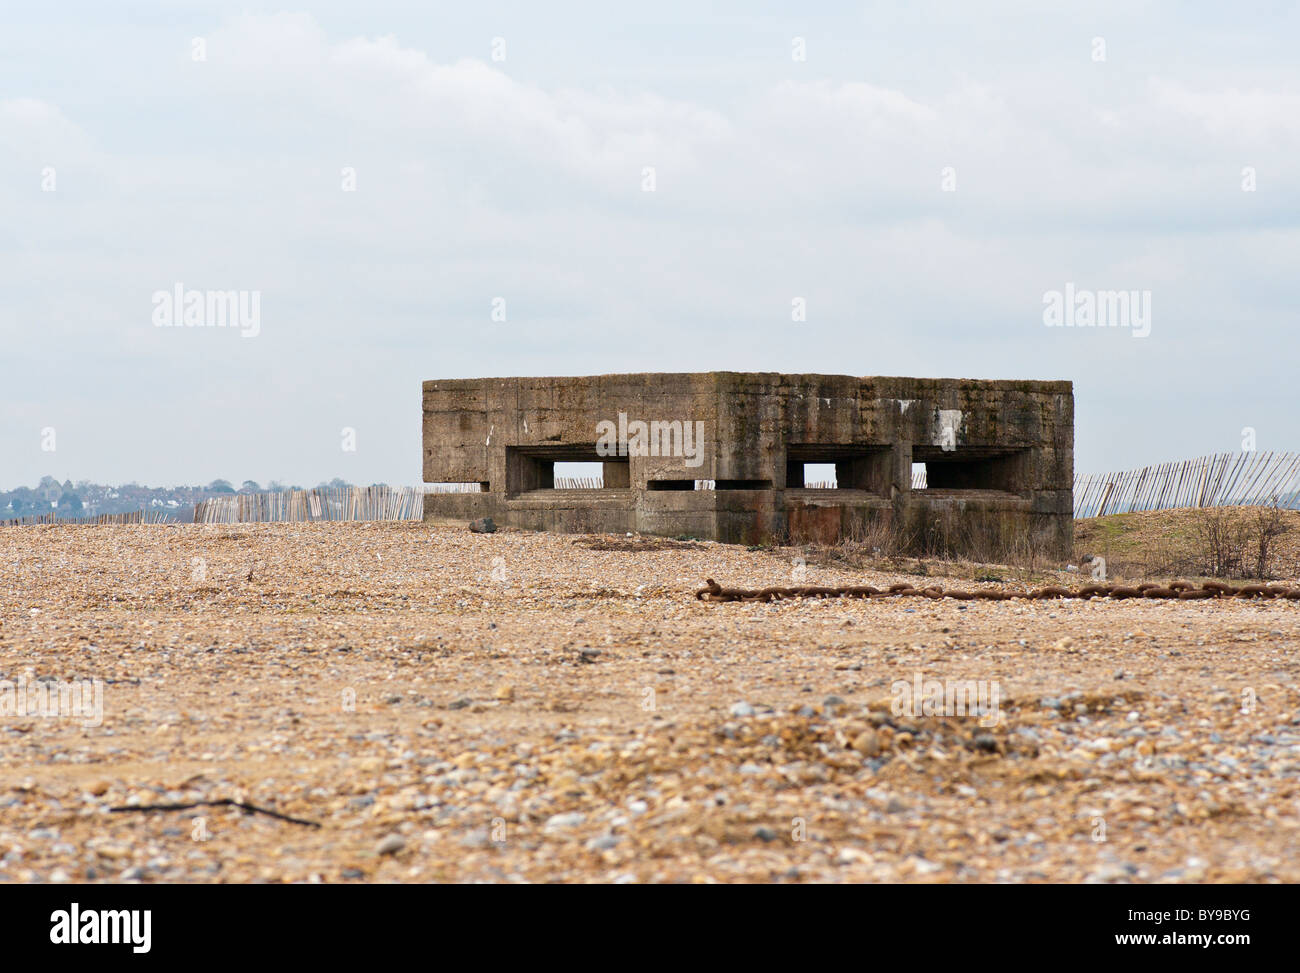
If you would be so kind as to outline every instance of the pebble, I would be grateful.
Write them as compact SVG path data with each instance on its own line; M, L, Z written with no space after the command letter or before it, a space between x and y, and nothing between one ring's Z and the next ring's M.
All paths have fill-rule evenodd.
M876 757L880 751L879 735L873 730L867 729L852 740L852 749L867 757Z
M1130 877L1130 873L1122 866L1110 864L1105 864L1088 873L1084 880L1086 884L1107 884L1122 881L1127 881Z
M583 824L586 819L585 814L578 812L554 814L547 820L544 826L544 832L553 833L578 827Z

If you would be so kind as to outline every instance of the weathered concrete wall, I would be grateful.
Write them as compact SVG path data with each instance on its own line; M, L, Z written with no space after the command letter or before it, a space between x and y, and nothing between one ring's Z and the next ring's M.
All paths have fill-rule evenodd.
M638 531L755 543L801 533L832 539L884 520L918 536L938 536L940 522L952 547L973 549L1030 539L1064 557L1072 540L1073 394L1070 382L990 381L721 372L429 381L423 388L424 481L485 483L482 494L430 494L426 500L426 519L467 519L488 514L503 524L560 531ZM556 462L604 462L606 490L552 490L551 465ZM841 490L807 490L791 482L803 463L835 463ZM912 491L911 463L926 462L930 489ZM597 446L630 445L630 455L601 455ZM638 451L638 420L656 434ZM682 489L694 480L716 480L718 490Z

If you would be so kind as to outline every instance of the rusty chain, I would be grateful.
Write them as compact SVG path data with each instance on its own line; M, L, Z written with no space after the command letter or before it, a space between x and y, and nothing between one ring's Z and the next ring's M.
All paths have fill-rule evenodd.
M868 585L838 587L810 586L751 589L725 588L709 577L705 586L696 592L696 599L713 602L768 602L798 598L882 598L914 596L939 599L1003 601L1017 599L1035 600L1107 598L1117 600L1135 598L1177 600L1194 600L1228 598L1251 598L1300 600L1300 587L1258 584L1248 584L1237 587L1217 581L1208 581L1199 586L1186 581L1176 581L1163 585L1148 582L1133 586L1102 584L1087 585L1075 590L1051 586L1020 592L1010 592L992 589L962 590L945 590L937 586L916 587L909 583L899 583L882 590Z

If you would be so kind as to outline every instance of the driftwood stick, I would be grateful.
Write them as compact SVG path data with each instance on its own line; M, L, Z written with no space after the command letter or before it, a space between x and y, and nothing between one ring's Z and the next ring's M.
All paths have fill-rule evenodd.
M231 799L219 799L189 803L120 806L108 808L110 812L138 812L187 810L199 807L233 806L251 813L259 813L288 822L315 828L322 827L318 822L293 817L274 810Z

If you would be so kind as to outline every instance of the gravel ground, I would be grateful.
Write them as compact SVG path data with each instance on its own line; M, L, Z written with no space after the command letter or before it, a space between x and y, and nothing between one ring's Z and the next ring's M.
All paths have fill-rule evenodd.
M499 532L490 536L420 524L37 527L0 529L0 675L11 689L0 722L0 882L494 881L1300 882L1300 691L1297 682L1300 605L1294 602L934 602L914 599L706 605L692 598L705 576L742 588L792 583L789 556L716 544ZM996 683L997 719L941 712L898 713L897 680ZM19 685L102 679L102 718L13 713ZM159 811L109 809L235 799L319 824L318 828L225 806ZM802 584L889 583L916 578L814 567Z

